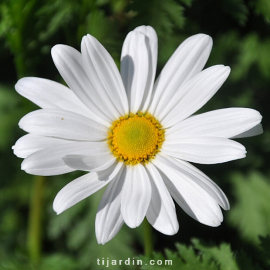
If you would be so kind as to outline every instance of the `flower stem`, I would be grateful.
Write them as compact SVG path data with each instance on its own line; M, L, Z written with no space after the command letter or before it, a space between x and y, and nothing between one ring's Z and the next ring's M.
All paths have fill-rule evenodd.
M31 262L35 264L39 262L41 257L42 237L42 223L43 205L44 185L45 181L45 177L41 176L36 176L34 179L31 199L30 202L30 209L28 225L28 240L27 238L28 251Z
M146 257L151 257L153 249L153 239L152 228L146 218L143 223L144 235L144 253Z

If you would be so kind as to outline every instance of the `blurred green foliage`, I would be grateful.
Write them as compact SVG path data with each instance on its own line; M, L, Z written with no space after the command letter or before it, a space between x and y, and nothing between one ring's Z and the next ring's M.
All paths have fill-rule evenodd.
M268 178L262 175L257 172L251 172L248 176L238 173L233 174L231 177L232 181L234 181L234 187L233 192L236 199L234 206L228 214L228 219L233 226L239 231L239 235L244 239L252 242L255 244L259 242L258 235L265 236L269 233L270 229L270 209L269 204L270 184Z
M173 269L194 270L194 269L207 270L217 269L222 270L262 270L263 268L252 261L242 250L235 253L232 251L230 245L223 243L218 246L212 243L207 243L200 241L197 239L191 239L192 245L187 246L177 243L176 245L177 253L167 249L165 251L165 256L161 253L157 253L153 254L153 258L155 265L149 265L149 259L142 256L140 257L145 264L141 269L145 270L157 268L157 262L159 261L158 269L162 270L169 269L168 262L166 267L166 260L172 260ZM262 259L266 261L269 260L269 249L270 239L269 238L262 238L261 241L262 245L261 250L263 253ZM270 266L266 263L265 267Z
M66 44L79 49L82 36L88 33L94 35L112 55L119 67L122 42L127 33L135 27L144 24L153 26L157 32L159 40L158 74L176 47L187 37L200 32L211 35L215 43L207 66L218 64L230 65L232 69L229 79L211 101L201 111L227 107L249 107L259 110L263 116L264 135L240 140L248 150L247 158L229 163L210 166L198 166L223 188L231 203L231 210L225 214L225 220L219 228L210 228L196 222L178 209L180 228L178 235L171 237L155 232L155 253L152 258L158 260L173 259L173 267L143 265L142 269L208 269L253 270L270 269L270 206L269 202L270 188L269 174L270 126L269 90L270 78L270 0L227 0L221 1L175 0L3 0L0 3L0 118L0 269L9 270L42 270L65 269L69 270L106 269L106 266L97 265L97 258L114 259L141 258L146 262L147 258L138 255L142 253L142 228L131 230L125 226L113 240L103 246L97 244L94 232L94 222L96 210L103 191L96 194L85 200L58 216L53 211L51 205L56 194L67 183L81 174L77 173L46 178L44 189L41 194L43 198L41 247L42 255L38 262L33 261L27 247L29 235L29 217L34 178L20 170L20 160L13 155L11 147L19 137L24 134L17 126L19 119L29 111L36 109L36 106L19 96L13 89L17 79L24 76L36 76L63 82L50 57L50 48L56 44ZM139 269L134 266L118 265L116 269ZM201 239L190 241L194 237Z

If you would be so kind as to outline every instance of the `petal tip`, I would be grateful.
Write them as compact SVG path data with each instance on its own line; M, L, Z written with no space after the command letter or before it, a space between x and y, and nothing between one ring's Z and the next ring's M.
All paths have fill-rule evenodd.
M125 221L126 225L131 228L134 229L138 227L140 225L138 225L134 222Z
M175 235L179 230L179 226L177 223L177 226L171 227L166 231L163 231L162 233L169 236Z
M82 45L86 43L87 41L91 36L88 34L84 36L83 37L81 41L81 43Z
M21 164L21 170L22 170L26 171L28 168L27 164L25 163L25 159Z
M51 53L52 55L55 54L58 49L59 45L57 44L58 45L54 45L51 49Z
M21 85L22 83L22 79L25 79L23 78L19 80L18 80L14 87L17 92L20 93Z
M98 244L103 245L107 243L107 242L111 240L112 239L106 238L104 237L106 236L99 231L98 233L96 229L96 236L97 242Z
M208 47L212 48L213 42L213 41L212 37L208 35L203 33L198 33L200 34L197 34L189 38L196 38L196 39L207 47L210 46Z
M231 71L231 68L228 66L223 66L223 73L224 71L223 76L225 76L227 78L229 75Z
M53 203L53 209L56 213L58 215L62 213L64 211L60 209L62 208L60 207L58 201L57 203L58 199L57 201L57 197L56 197Z
M98 244L103 245L107 243L107 241L102 240L98 241L100 240L97 240Z
M59 57L61 49L62 51L64 47L67 47L67 45L57 44L58 45L54 45L51 49L51 53L53 60L57 57Z
M231 70L230 66L225 66L227 72L230 72Z

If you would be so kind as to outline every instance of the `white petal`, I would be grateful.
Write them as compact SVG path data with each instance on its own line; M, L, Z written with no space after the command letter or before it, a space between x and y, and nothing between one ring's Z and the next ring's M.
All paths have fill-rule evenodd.
M128 113L128 103L126 94L122 80L119 72L112 58L105 48L93 37L90 35L88 35L83 37L81 46L83 62L89 79L94 88L98 90L98 93L103 101L106 103L107 108L114 117L116 119Z
M257 125L257 124L261 122L262 117L258 111L252 109L244 108L227 108L225 109L216 110L201 114L192 116L186 119L174 126L166 130L166 140L171 140L178 139L184 137L201 137L206 136L226 138L230 138L246 131Z
M185 161L177 159L172 158L168 156L161 154L162 158L163 156L163 161L171 167L178 171L182 174L186 175L190 180L197 184L207 192L224 210L229 210L230 208L229 202L226 196L223 191L219 188L219 186L206 175L201 171L189 163Z
M146 36L146 44L148 53L149 67L149 71L147 81L145 88L143 100L142 105L140 109L141 111L145 111L148 109L152 94L154 80L155 78L157 61L158 47L158 42L157 35L154 29L150 26L140 26L136 28L133 30L142 33Z
M117 175L114 180L110 182L101 200L98 208L96 217L95 224L96 237L99 244L104 244L112 239L119 231L124 223L124 221L121 215L121 194L124 181L125 177L125 172L120 171Z
M65 81L68 85L74 92L77 97L87 106L100 120L99 122L109 127L110 125L109 123L113 120L106 109L106 104L101 100L93 86L89 80L83 65L82 55L78 51L71 47L64 45L57 45L53 47L51 52L53 60L59 72Z
M171 141L165 141L162 147L162 153L166 154L173 157L192 162L203 164L212 164L221 163L237 159L244 158L246 154L245 147L239 143L228 139L211 137L193 137L189 138L180 138L179 140Z
M37 175L43 175L45 176L62 174L73 171L75 170L66 165L62 158L67 155L78 154L82 155L86 155L89 151L93 151L96 149L100 149L102 148L106 150L107 146L105 142L77 142L73 143L69 143L61 145L53 146L39 151L32 154L25 159L22 164L22 170L25 170L27 173Z
M108 131L106 127L101 124L83 116L78 114L62 110L63 109L43 109L31 112L22 118L19 123L20 128L30 133L38 135L56 137L75 140L102 141L106 139Z
M38 136L30 134L27 134L16 141L15 145L12 148L16 156L21 158L25 158L31 154L40 150L54 146L56 146L62 144L72 143L74 141L69 141L67 140L49 137Z
M212 40L209 36L202 34L197 34L185 40L177 49L171 57L161 72L155 84L154 89L154 94L153 101L150 107L150 113L154 114L159 115L164 108L164 104L168 103L173 95L177 92L182 85L191 79L202 70L209 56L212 46Z
M202 223L206 225L214 227L219 226L223 219L222 213L220 208L215 200L209 195L207 191L184 174L179 171L168 164L168 161L159 154L153 161L153 163L160 171L162 177L169 191L174 199L185 212L192 217Z
M135 113L137 112L142 104L143 99L146 85L148 80L149 68L149 60L148 51L146 43L146 36L138 31L131 31L127 36L124 42L122 50L121 59L121 76L126 90L129 103L130 107L130 112Z
M76 170L93 171L98 171L106 169L112 165L115 162L116 158L112 155L110 151L102 151L104 152L98 151L92 151L85 155L68 155L63 157L63 159L67 166L68 166Z
M152 226L157 230L164 234L168 235L172 235L177 233L179 226L177 219L174 203L165 185L158 171L155 166L148 162L146 168L149 173L149 178L151 183L152 191L152 195L150 204L146 215L147 219Z
M15 88L18 93L28 99L42 108L54 108L61 109L74 112L95 119L92 113L77 97L69 88L59 83L49 80L40 78L30 77L26 77L21 79L16 83Z
M127 172L123 189L122 193L121 206L121 213L125 222L129 227L134 228L139 226L143 220L145 216L150 203L151 197L151 186L149 178L143 165L137 164L136 166L132 165L133 166L127 166Z
M74 180L68 184L58 192L53 203L53 208L56 213L59 214L84 199L91 195L109 183L113 178L117 176L122 166L122 163L116 163L109 168L101 172L92 172L84 175ZM106 174L106 178L102 177Z
M243 138L255 136L259 135L263 133L263 129L261 124L259 124L254 127L242 133L232 137L233 138Z
M165 128L175 125L195 112L211 99L211 98L218 90L227 78L230 72L230 68L219 65L217 66L213 66L209 68L204 70L197 75L192 79L182 86L182 87L175 95L171 97L170 101L166 103L161 102L163 107L163 109L160 113L155 115L161 122L161 123Z

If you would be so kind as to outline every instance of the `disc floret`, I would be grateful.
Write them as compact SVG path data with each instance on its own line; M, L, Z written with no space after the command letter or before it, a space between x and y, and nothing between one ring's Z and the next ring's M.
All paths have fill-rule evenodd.
M113 122L108 135L108 143L111 150L114 156L120 161L124 162L128 165L135 165L139 163L145 164L150 160L154 158L157 153L159 152L164 141L165 135L165 131L162 127L158 120L153 117L150 113L145 113L139 112L135 114L131 113L121 117L117 120Z

